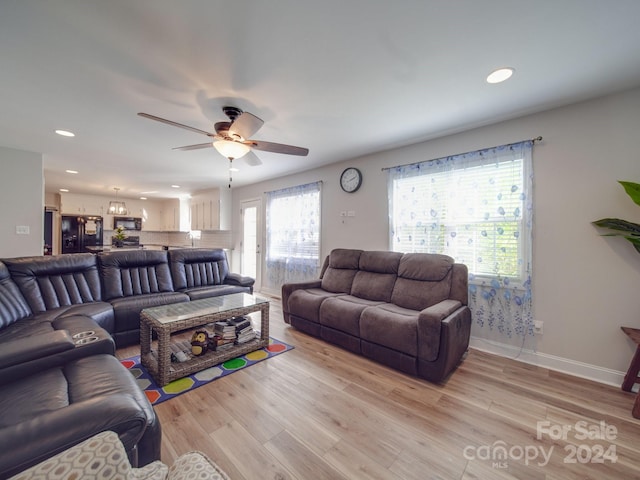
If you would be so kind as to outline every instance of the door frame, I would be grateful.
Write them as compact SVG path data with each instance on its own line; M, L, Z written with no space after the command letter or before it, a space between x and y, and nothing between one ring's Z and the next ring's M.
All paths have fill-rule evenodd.
M243 275L243 268L245 260L244 244L245 232L245 228L244 213L246 208L256 207L256 241L257 245L255 254L256 272L254 287L254 291L260 291L262 282L264 242L264 214L263 210L262 199L258 197L240 201L240 271Z

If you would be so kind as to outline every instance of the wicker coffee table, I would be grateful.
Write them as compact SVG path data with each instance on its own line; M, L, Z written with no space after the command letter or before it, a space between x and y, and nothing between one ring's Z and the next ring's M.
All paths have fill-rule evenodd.
M164 386L172 381L267 346L269 341L269 301L244 293L234 294L144 309L141 313L141 362L160 386ZM260 337L242 344L215 351L210 351L181 363L171 361L171 350L170 345L172 333L194 328L213 322L247 314L261 311L261 326ZM152 335L154 331L157 335L157 349L152 349Z

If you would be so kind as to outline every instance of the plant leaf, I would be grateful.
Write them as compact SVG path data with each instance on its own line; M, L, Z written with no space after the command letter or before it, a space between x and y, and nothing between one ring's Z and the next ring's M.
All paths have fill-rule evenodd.
M635 235L640 235L640 224L635 223L620 219L614 218L605 218L597 221L591 222L596 226L613 230L629 233Z
M618 181L624 188L626 192L634 202L638 205L640 205L640 184L632 182L622 181Z

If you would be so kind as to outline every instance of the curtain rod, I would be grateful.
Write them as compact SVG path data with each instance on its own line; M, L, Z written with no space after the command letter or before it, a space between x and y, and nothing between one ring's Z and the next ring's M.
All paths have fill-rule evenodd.
M537 136L537 137L507 144L484 148L457 154L420 161L406 164L398 165L390 167L384 167L380 170L385 171L390 170L395 168L404 167L435 161L444 158L451 156L455 156L464 155L480 151L488 150L493 148L504 147L509 147L525 141L530 141L534 143L539 142L543 140L543 136Z
M322 179L317 181L311 182L304 184L287 187L270 191L266 191L262 193L267 194L281 191L282 190L286 190L292 188L299 188L309 186L315 184L321 184L323 183Z

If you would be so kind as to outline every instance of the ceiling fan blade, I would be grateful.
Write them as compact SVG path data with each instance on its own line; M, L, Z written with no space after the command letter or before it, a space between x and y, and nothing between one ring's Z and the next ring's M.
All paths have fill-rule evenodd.
M258 156L254 153L250 151L242 157L249 166L257 166L262 164L262 162Z
M284 154L304 156L308 154L309 150L306 148L282 144L276 143L257 140L249 140L244 142L246 144L258 150Z
M200 149L204 148L213 147L212 142L207 142L207 143L191 145L179 147L175 147L171 149L173 150L179 150L184 151Z
M185 125L169 120L159 117L145 113L141 112L137 114L142 117L154 120L163 123L185 129L212 137L216 135L209 132Z
M248 112L244 112L231 123L229 130L230 133L240 135L244 139L248 139L260 129L264 123L263 120Z

